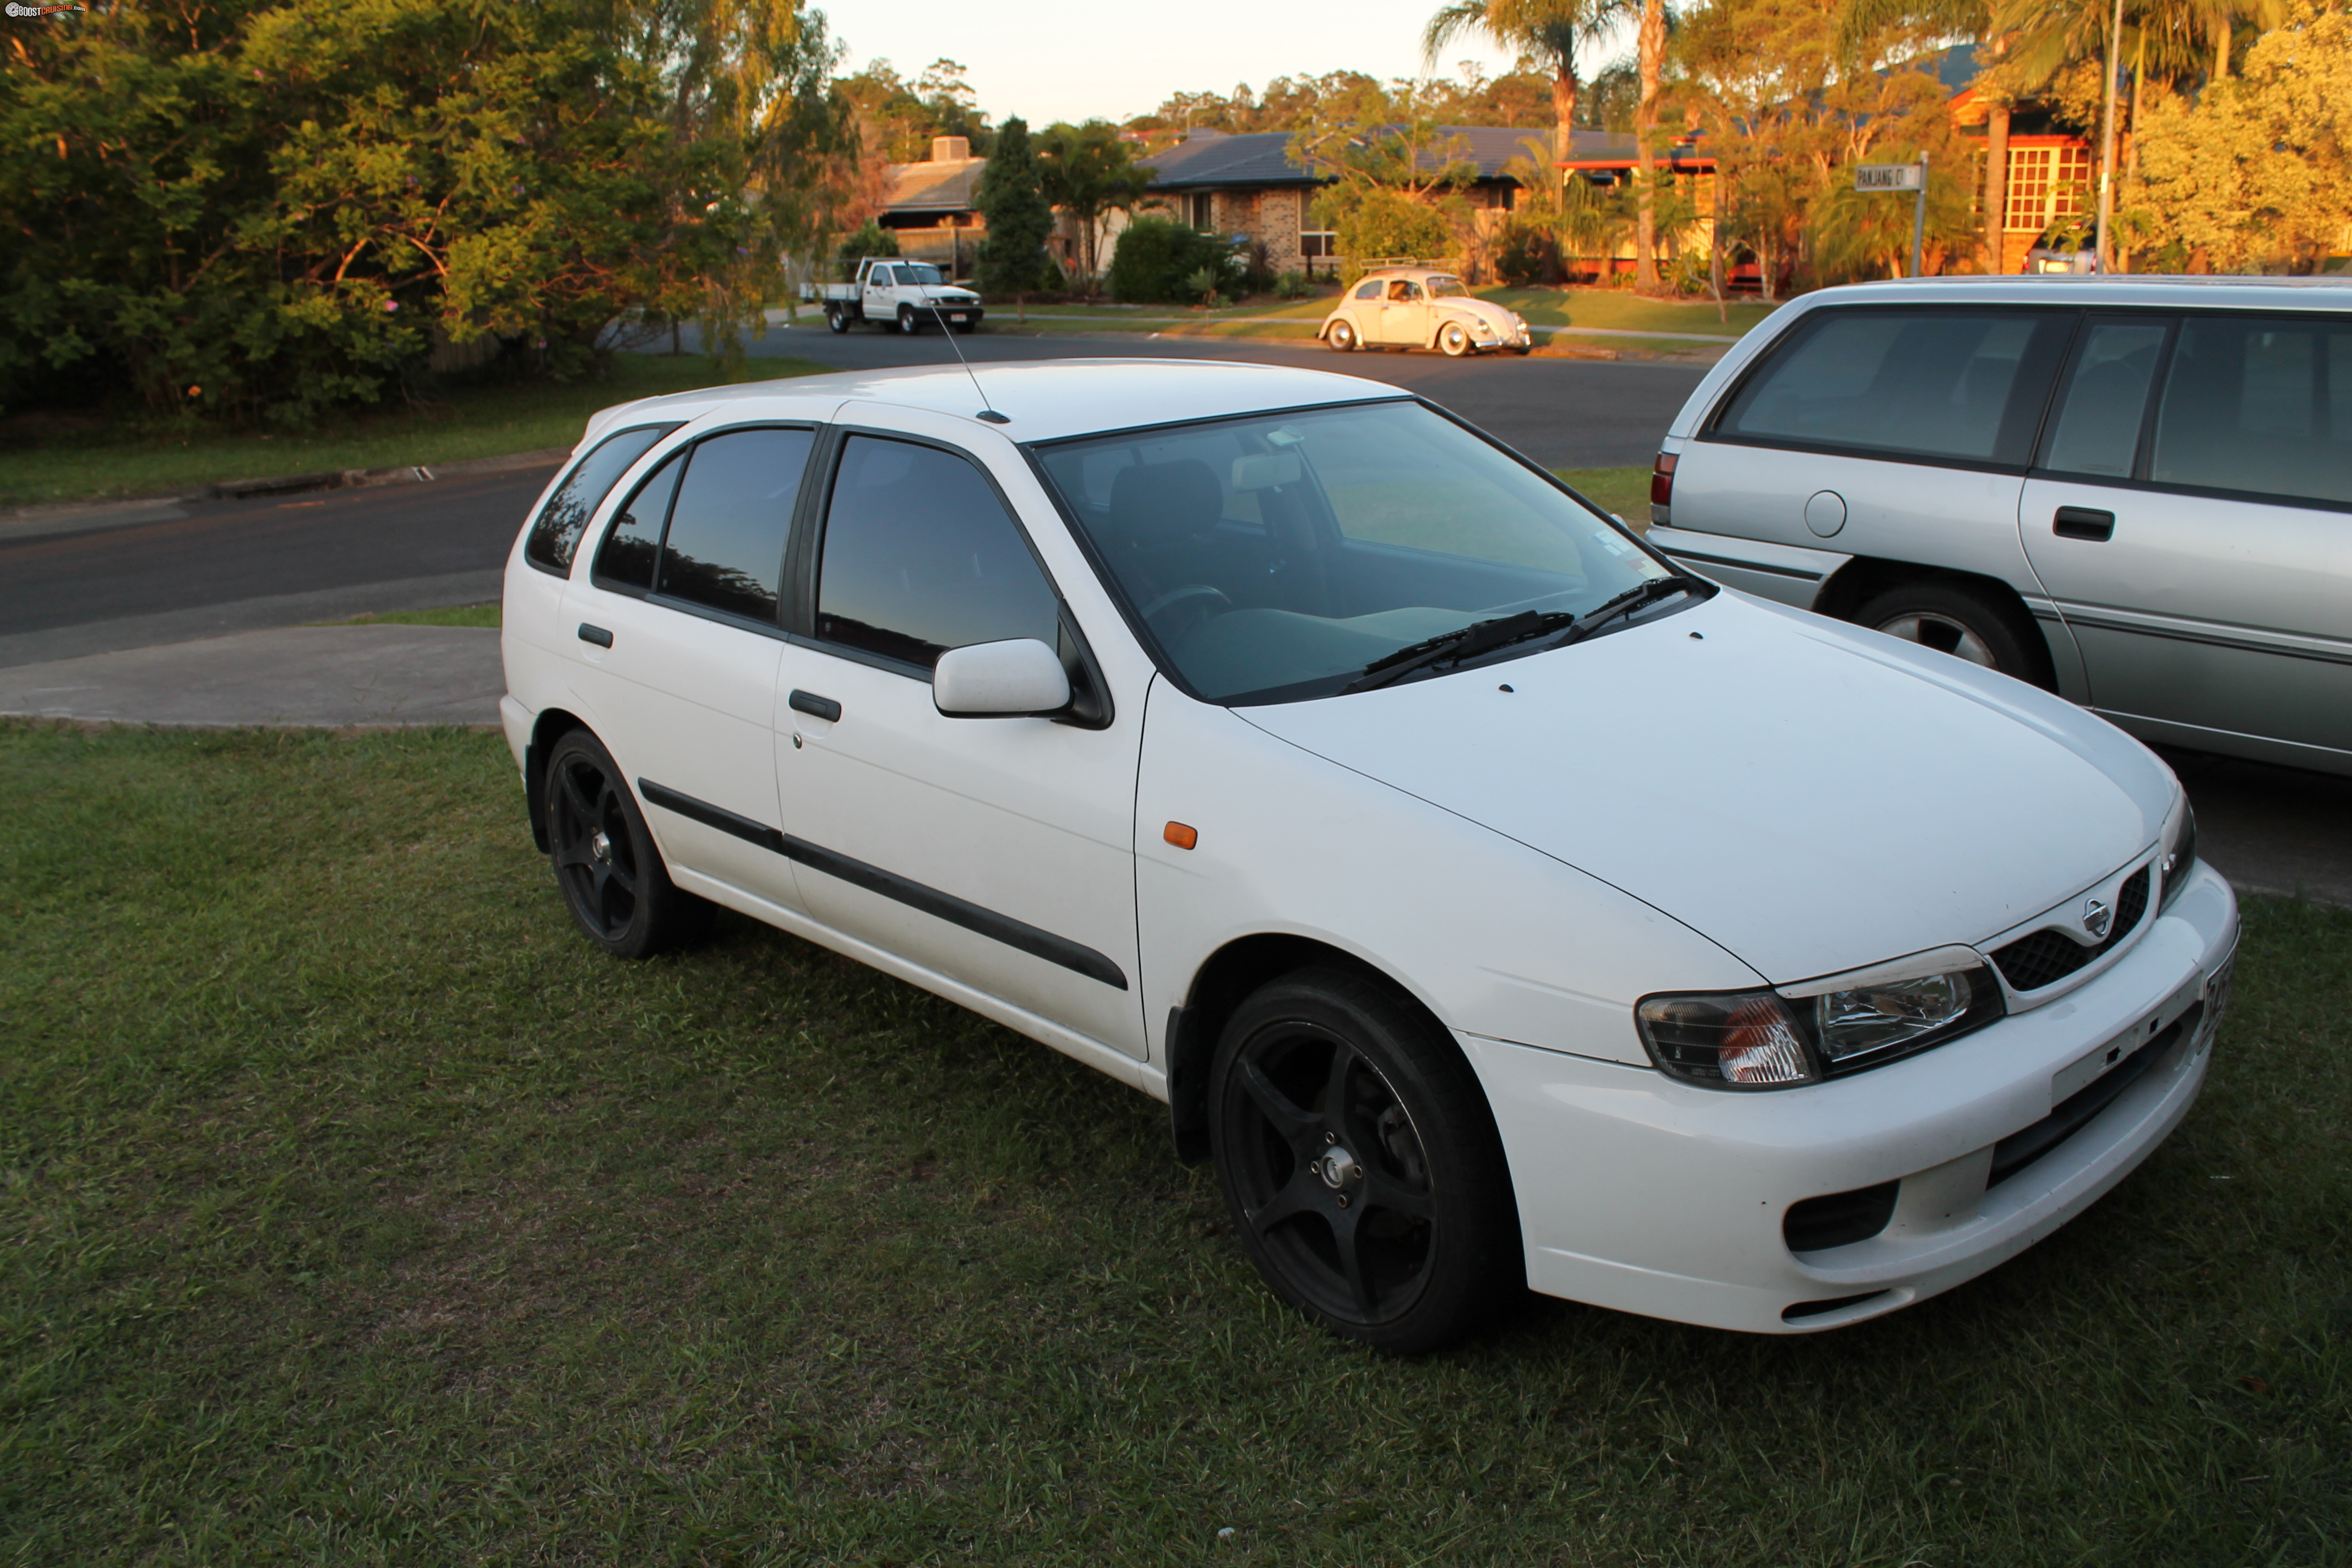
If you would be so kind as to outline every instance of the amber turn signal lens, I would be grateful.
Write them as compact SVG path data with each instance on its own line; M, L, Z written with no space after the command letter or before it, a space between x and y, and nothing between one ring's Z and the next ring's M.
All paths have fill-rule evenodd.
M1163 837L1166 842L1181 849L1191 850L1196 847L1198 840L1198 833L1192 826L1177 822L1171 821L1164 826Z

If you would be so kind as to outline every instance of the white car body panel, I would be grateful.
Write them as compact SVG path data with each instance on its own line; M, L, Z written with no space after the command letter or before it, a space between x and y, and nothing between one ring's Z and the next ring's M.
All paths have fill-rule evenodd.
M2054 1085L2117 1039L2199 1002L2234 949L2237 920L2226 884L2208 870L2098 963L1961 1041L1853 1077L1770 1094L1720 1093L1671 1080L1650 1065L1632 1013L1643 995L1782 984L1955 943L1989 945L2148 861L2181 810L2178 783L2137 742L2060 700L1921 648L1733 593L1570 647L1349 697L1239 709L1199 700L1158 671L1020 444L1247 412L1396 398L1394 388L1311 372L1198 362L982 366L991 425L961 369L856 374L646 399L596 416L579 450L625 424L679 421L602 500L566 582L513 552L507 579L503 722L520 768L545 717L570 713L601 736L632 781L642 774L1087 945L1118 965L1125 988L1090 981L660 808L645 812L680 886L955 1001L1162 1100L1171 1096L1168 1026L1206 964L1235 941L1292 937L1379 970L1454 1035L1486 1089L1506 1146L1535 1289L1634 1311L1754 1332L1810 1331L1892 1310L1978 1274L2057 1227L2123 1177L2184 1114L2205 1074L2211 1030L2202 1026L2085 1131L1999 1188L1981 1188L1990 1147L2051 1111ZM761 635L593 588L587 565L619 500L667 452L717 427L803 419L930 438L968 454L1002 491L1088 646L1113 710L1108 728L939 716L926 683L786 637ZM1885 1236L1829 1253L1791 1254L1780 1218L1800 1198L1901 1179L1904 1200ZM795 689L841 702L838 723L789 707ZM1868 1295L1856 1304L1790 1322L1793 1303ZM576 637L593 610L629 659ZM1171 822L1197 831L1191 849L1162 837Z

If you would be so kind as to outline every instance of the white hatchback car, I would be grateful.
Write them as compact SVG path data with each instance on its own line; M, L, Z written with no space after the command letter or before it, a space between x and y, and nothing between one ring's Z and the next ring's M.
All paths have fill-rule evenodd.
M1786 1333L1859 1321L1950 1288L2034 1243L2116 1184L2189 1110L2227 995L2238 921L2229 886L2199 861L2180 786L2137 741L2052 695L1918 647L1748 597L1683 574L1528 462L1394 387L1290 369L1193 362L989 365L984 405L961 369L835 375L656 398L601 413L518 541L506 576L504 717L537 835L580 928L610 952L635 957L686 940L722 904L943 994L1167 1101L1180 1154L1214 1159L1241 1242L1276 1293L1345 1335L1399 1352L1444 1343L1515 1287L1717 1328Z

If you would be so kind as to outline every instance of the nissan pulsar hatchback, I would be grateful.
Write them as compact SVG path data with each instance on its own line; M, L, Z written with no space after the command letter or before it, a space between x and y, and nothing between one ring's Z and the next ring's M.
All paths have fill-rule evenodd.
M1685 573L1538 468L1443 411L1384 384L1298 370L1205 363L1065 363L824 376L643 400L601 413L519 537L505 579L503 715L537 837L578 928L610 953L633 958L692 940L723 905L956 1001L1166 1102L1178 1154L1214 1162L1241 1244L1278 1296L1342 1334L1400 1353L1444 1343L1517 1288L1723 1329L1782 1333L1854 1323L1952 1288L2044 1237L2123 1179L2189 1110L2228 996L2238 920L2229 886L2200 861L2179 784L2137 741L2050 693L1921 646L1758 599Z

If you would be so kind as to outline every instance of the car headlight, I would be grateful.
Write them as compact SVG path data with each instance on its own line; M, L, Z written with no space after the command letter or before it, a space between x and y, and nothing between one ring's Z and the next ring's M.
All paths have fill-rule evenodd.
M2197 859L2198 829L2193 806L2184 799L2181 819L2158 864L2160 886L2159 912L2168 908L2187 883Z
M1672 1078L1714 1089L1783 1089L1874 1067L1937 1046L1994 1021L2005 1014L2004 994L1987 962L1970 948L1950 947L1859 971L1775 989L1646 997L1636 1007L1637 1028L1654 1064Z

